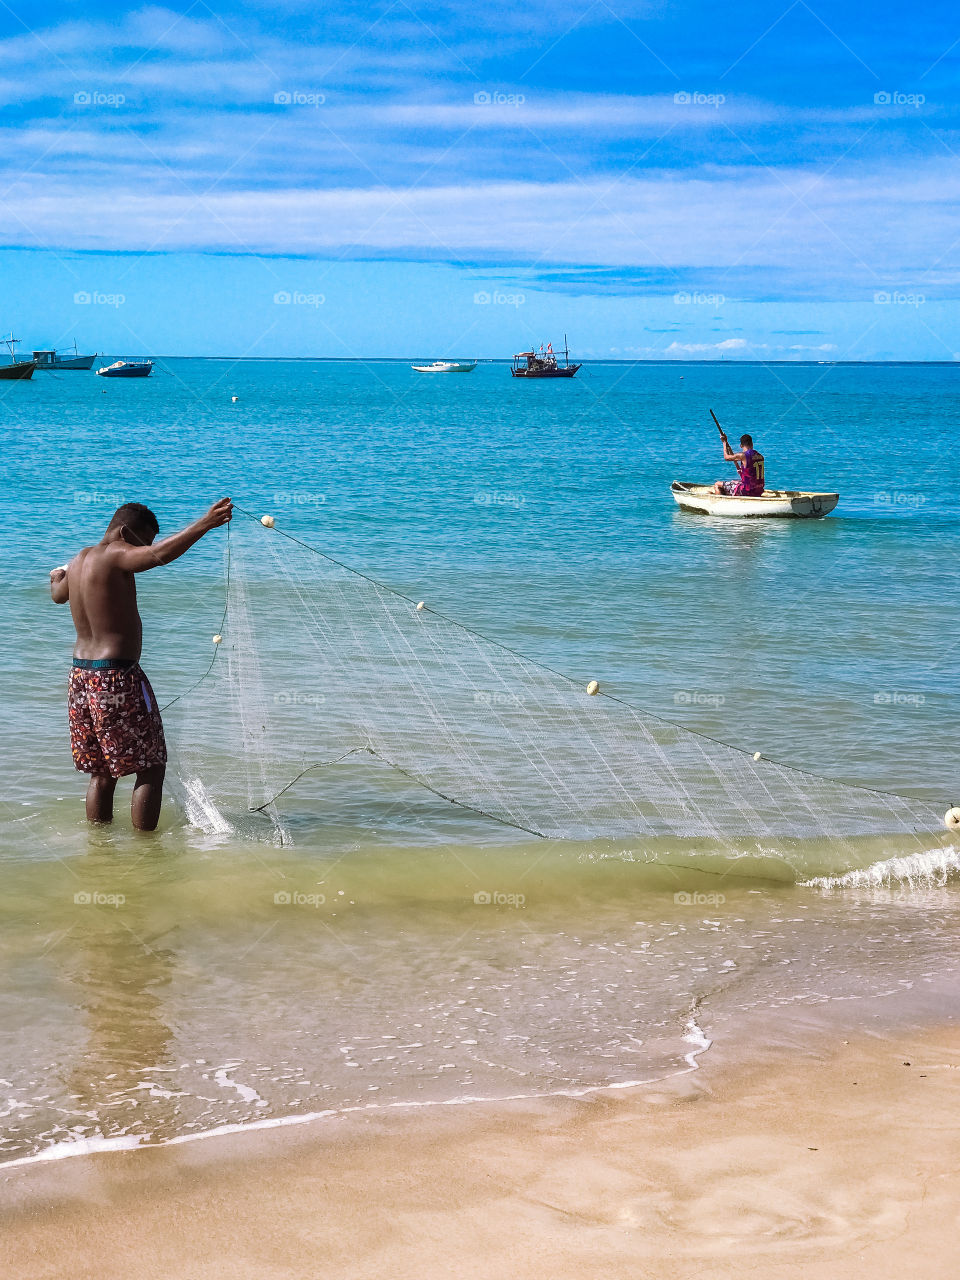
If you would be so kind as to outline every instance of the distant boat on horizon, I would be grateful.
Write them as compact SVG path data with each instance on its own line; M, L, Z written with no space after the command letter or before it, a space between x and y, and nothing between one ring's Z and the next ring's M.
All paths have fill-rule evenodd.
M472 372L475 368L478 361L448 361L438 360L429 364L421 365L414 364L410 367L415 371L437 373L465 373Z
M99 376L110 377L124 377L128 378L149 376L153 368L153 361L145 359L137 359L135 360L118 360L112 365L99 368L96 372Z
M31 378L37 366L37 362L33 359L18 361L15 355L15 346L20 344L20 340L15 338L12 333L8 338L0 339L0 343L7 346L10 356L10 363L0 366L0 379L11 380L27 379Z
M564 365L559 364L557 356L553 351L552 343L548 343L546 350L541 343L540 352L531 351L521 352L514 356L511 371L512 377L537 378L572 378L582 365L569 363L569 354L566 334L564 334Z
M38 369L54 370L91 370L98 353L90 355L80 355L75 341L73 354L59 352L54 349L41 349L33 351L33 358Z

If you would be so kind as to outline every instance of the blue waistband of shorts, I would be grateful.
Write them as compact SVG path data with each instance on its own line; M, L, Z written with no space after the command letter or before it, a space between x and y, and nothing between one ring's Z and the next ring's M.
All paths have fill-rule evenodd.
M74 668L91 670L114 669L128 669L137 665L136 660L121 658L85 659L74 657L71 662Z

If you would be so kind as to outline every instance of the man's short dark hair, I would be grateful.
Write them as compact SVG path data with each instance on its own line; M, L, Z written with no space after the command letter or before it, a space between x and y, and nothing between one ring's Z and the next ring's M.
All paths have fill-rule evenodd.
M134 502L121 505L115 512L110 521L108 529L125 525L136 531L148 532L155 537L159 531L159 523L153 512L144 504Z
M743 434L740 439L740 444L745 446L749 448L753 448L753 443L752 436L748 434Z

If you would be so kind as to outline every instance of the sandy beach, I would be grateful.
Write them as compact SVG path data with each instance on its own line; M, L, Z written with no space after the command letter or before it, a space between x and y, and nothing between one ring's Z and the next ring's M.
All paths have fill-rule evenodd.
M5 121L0 359L3 782L0 803L0 1280L960 1280L960 564L958 526L960 323L959 38L952 6L872 4L462 4L33 5L5 0L0 62Z
M100 1154L9 1170L3 1178L3 1275L11 1280L128 1280L310 1280L314 1277L678 1277L822 1277L953 1276L960 1261L957 1227L960 1216L960 1029L953 1026L891 1038L863 1037L816 1050L780 1052L744 1071L716 1057L694 1072L658 1085L576 1099L398 1109L147 1150Z

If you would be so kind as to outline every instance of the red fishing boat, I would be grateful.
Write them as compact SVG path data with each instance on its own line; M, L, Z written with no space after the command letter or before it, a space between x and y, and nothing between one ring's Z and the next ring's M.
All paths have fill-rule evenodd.
M514 358L510 373L514 377L539 378L572 378L582 365L576 363L570 364L566 335L564 335L565 344L563 353L564 363L560 364L550 342L545 349L541 343L540 352L532 351L518 353Z

